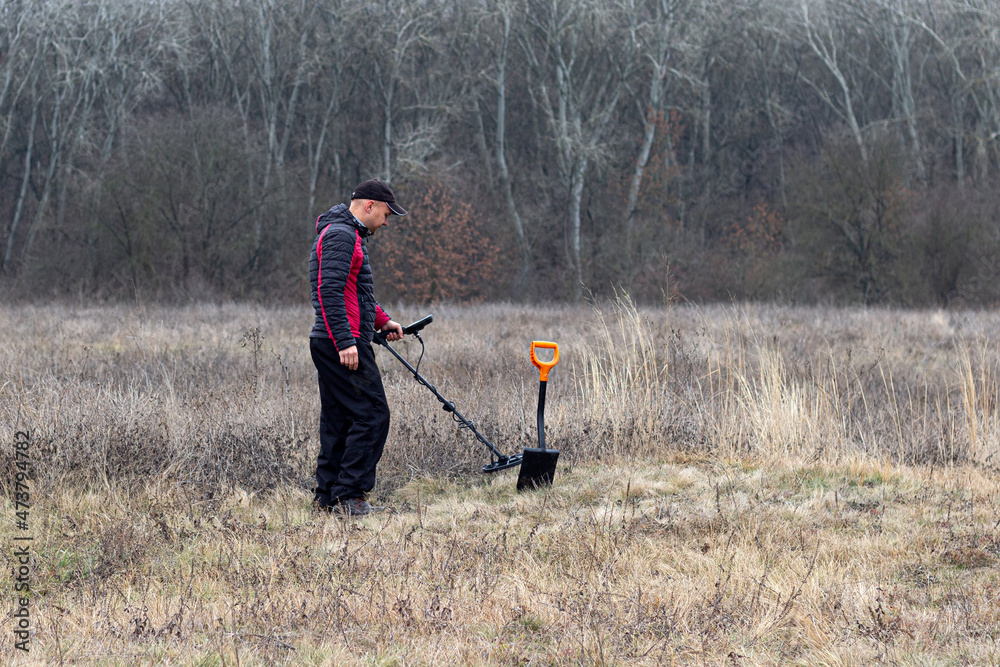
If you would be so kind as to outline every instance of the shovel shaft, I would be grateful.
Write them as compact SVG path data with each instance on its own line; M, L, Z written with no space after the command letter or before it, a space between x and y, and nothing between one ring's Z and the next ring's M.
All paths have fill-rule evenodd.
M544 421L544 411L546 391L547 381L542 380L540 383L537 416L539 449L545 450L546 448L545 442Z

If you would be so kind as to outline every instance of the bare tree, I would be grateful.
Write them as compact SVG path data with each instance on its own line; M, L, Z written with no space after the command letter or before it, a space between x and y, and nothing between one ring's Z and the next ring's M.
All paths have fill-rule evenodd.
M967 90L976 112L976 123L971 133L975 160L974 165L980 181L985 180L991 159L1000 164L1000 12L994 4L971 0L955 0L949 8L952 18L947 27L958 33L958 40L954 35L946 41L942 34L947 34L944 29L933 33L937 41L950 54L955 73L964 84L954 100L953 119L957 124L964 115L964 94ZM973 74L966 75L966 68Z
M836 91L828 90L821 82L809 78L803 75L803 79L817 94L824 103L846 122L857 145L863 160L867 160L868 153L854 106L854 93L843 63L847 58L844 52L848 47L845 33L848 28L843 25L843 19L829 0L800 0L801 24L805 32L806 41L809 47L835 81L837 87Z
M320 7L319 15L322 22L322 31L317 30L317 46L313 55L316 68L310 69L302 111L306 136L309 176L307 215L314 213L319 176L328 159L332 159L335 178L339 183L341 172L341 123L335 122L335 114L347 107L346 98L352 86L350 79L346 54L350 33L350 13L337 2Z
M891 73L889 85L894 119L903 129L900 133L901 141L910 153L910 159L920 181L926 181L926 175L917 123L916 103L914 93L912 57L920 32L914 27L911 17L915 12L915 3L911 0L856 0L850 4L858 22L877 37L887 55ZM918 60L925 59L918 53Z
M686 95L677 94L674 106L683 110L692 121L691 134L686 146L687 164L685 177L679 180L679 189L689 186L690 192L680 191L679 217L686 229L693 230L701 246L705 243L705 226L689 213L687 203L700 195L703 200L711 201L713 197L714 180L706 177L712 168L714 139L713 132L716 122L713 118L713 110L719 101L712 83L717 69L725 68L725 46L734 40L733 24L738 22L738 12L730 3L714 0L694 0L687 18L688 28L677 33L669 70L678 83L677 90L686 90ZM700 163L702 173L696 170ZM722 99L730 92L726 90Z
M381 139L382 177L387 183L392 180L393 168L394 122L397 100L397 93L404 76L403 68L413 48L430 40L429 29L433 19L433 8L423 3L406 0L381 0L378 4L366 5L362 30L376 33L378 38L365 41L368 47L365 51L374 75L369 79L381 103L383 115Z
M636 59L636 31L634 6L628 1L608 6L590 2L551 1L527 7L520 43L534 74L536 103L545 117L567 203L567 256L575 278L572 292L575 299L582 297L583 266L581 228L582 199L587 171L592 162L603 159L603 136L618 105Z
M648 94L644 100L636 96L634 100L642 116L643 124L643 136L628 190L624 214L626 234L626 247L631 252L633 241L634 217L637 207L644 174L649 161L657 126L657 120L664 110L666 78L669 71L668 62L675 24L679 13L687 3L687 0L653 0L653 14L645 26L640 26L640 34L645 33L647 42L638 46L649 66L648 81Z
M965 141L967 133L966 118L969 97L973 92L973 83L966 74L961 55L968 50L969 35L962 28L965 22L960 2L927 3L925 12L911 8L905 15L905 19L930 37L937 50L938 58L928 68L932 81L944 97L948 110L948 128L953 144L953 160L955 168L955 177L960 190L965 188Z
M37 30L40 18L28 11L31 6L19 3L6 6L3 10L3 19L0 23L0 56L3 62L2 79L0 86L0 117L3 121L3 131L0 137L0 161L7 155L7 149L17 117L15 112L32 76L36 62L42 53L43 33Z
M740 233L763 233L768 247L759 269L787 271L790 284L821 257L796 239L853 222L864 238L881 196L863 188L877 150L893 156L884 191L895 193L897 175L907 178L907 197L892 199L894 211L930 196L948 200L952 177L970 196L989 189L1000 165L1000 9L984 0L592 0L17 0L0 4L0 258L6 286L53 280L40 241L53 232L78 286L99 291L107 279L120 286L157 276L186 285L183 266L144 264L152 238L171 246L215 286L282 280L289 291L302 273L298 243L311 232L300 215L329 190L373 173L417 190L438 183L484 205L477 207L480 229L507 244L502 253L512 285L525 286L531 277L563 275L570 293L579 299L582 283L627 283L656 294L660 258L668 257L705 295L725 293L725 268L756 242L734 243ZM840 203L811 218L805 200L834 192L810 188L798 174L829 155L856 156L860 177L841 178ZM883 268L897 261L920 264L913 238L887 238L869 294L915 288L887 280ZM876 203L856 211L847 192ZM898 235L922 233L918 215ZM150 189L128 179L133 172L147 174ZM216 206L227 206L237 216L217 215ZM157 173L156 158L173 165ZM764 219L769 229L750 229Z
M277 174L281 188L285 189L285 155L295 128L300 98L310 72L317 64L314 50L318 43L310 40L317 25L318 3L313 0L303 0L287 3L276 0L252 0L238 3L219 2L207 7L202 5L194 6L194 18L222 64L231 92L231 99L242 118L246 145L245 155L255 155L253 147L256 137L253 126L258 119L263 128L267 156L261 165L250 165L245 171L250 199L257 200L266 197L271 189L273 176ZM264 249L264 220L262 208L255 206L252 210L255 249L249 264L254 267ZM263 174L258 182L257 169Z
M38 115L42 104L42 98L37 94L40 71L36 69L33 74L30 92L32 101L31 106L31 116L28 126L28 132L27 145L25 151L22 179L13 216L9 226L2 263L0 269L6 273L10 264L17 232L24 209L32 167L32 159L34 155Z
M478 24L479 41L488 47L490 61L484 65L483 77L489 82L495 97L494 140L494 154L497 167L497 175L504 200L507 216L515 237L520 263L516 285L523 287L531 268L531 244L515 198L513 182L507 156L508 134L508 116L507 103L509 87L508 76L515 36L512 27L517 18L519 9L516 0L497 0L486 7ZM484 126L482 109L477 95L473 97L477 118L477 142L481 143L486 165L488 182L494 182Z
M781 211L788 211L787 184L785 155L785 132L792 114L787 96L788 82L794 80L796 69L794 59L791 55L792 44L788 34L793 21L793 8L777 4L768 6L760 5L754 7L759 19L744 26L743 35L751 54L757 100L764 113L771 132L778 164L778 189Z

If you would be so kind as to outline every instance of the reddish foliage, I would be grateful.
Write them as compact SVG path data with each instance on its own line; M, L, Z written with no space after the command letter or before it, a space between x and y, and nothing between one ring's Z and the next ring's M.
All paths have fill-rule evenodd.
M680 141L684 126L679 112L671 109L668 114L663 111L656 112L656 132L649 160L646 167L640 199L640 208L656 210L661 207L675 203L676 195L670 195L671 184L680 173L681 169L677 164L676 147ZM647 113L654 113L650 109Z
M743 256L751 258L774 253L780 250L782 245L784 224L781 215L776 211L772 210L764 203L758 203L744 221L735 224L729 229L728 244L730 249Z
M378 241L380 285L388 287L385 278L392 282L391 288L397 298L407 302L424 304L439 300L480 301L499 280L500 262L498 249L478 225L471 205L456 199L451 191L439 183L431 183L418 190L416 195L408 198L409 214L406 218L391 218L391 225Z

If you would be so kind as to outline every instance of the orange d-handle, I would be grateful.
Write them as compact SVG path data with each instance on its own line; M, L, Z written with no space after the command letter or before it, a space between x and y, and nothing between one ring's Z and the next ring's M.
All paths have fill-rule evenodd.
M540 370L540 382L546 382L548 377L549 371L559 363L559 349L557 343L544 341L532 341L530 348L530 355L532 363ZM536 348L552 349L554 353L553 359L549 362L543 362L538 359L535 352Z

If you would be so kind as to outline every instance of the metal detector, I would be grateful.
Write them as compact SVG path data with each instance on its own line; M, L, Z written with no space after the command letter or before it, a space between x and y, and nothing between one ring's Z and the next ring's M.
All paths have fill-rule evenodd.
M494 444L487 439L479 432L474 423L463 416L456 408L455 404L444 398L437 389L417 372L424 353L424 343L419 333L424 327L433 322L433 315L429 315L401 329L405 335L413 335L421 342L421 354L415 369L387 342L385 333L377 332L372 341L383 346L412 373L418 383L428 388L441 403L444 410L452 415L453 420L458 423L458 429L469 429L475 436L490 451L491 461L481 469L485 473L491 473L521 465L523 455L507 456L503 455Z

